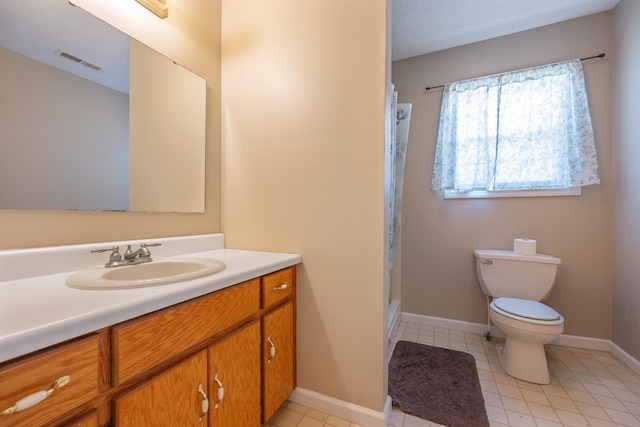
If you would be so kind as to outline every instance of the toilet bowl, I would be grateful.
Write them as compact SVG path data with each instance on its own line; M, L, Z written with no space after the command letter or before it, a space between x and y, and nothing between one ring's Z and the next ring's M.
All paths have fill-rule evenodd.
M513 251L495 250L474 250L476 270L480 286L488 301L493 300L488 306L489 319L506 337L505 343L497 346L499 360L506 373L516 378L533 383L548 384L550 380L544 345L552 341L562 333L564 328L564 319L556 311L542 303L549 295L554 287L557 269L562 260L553 256L537 253L533 255L524 255ZM486 336L490 339L489 331Z
M522 380L539 384L550 384L550 379L544 345L556 339L564 330L564 318L553 309L540 302L514 298L501 297L496 299L490 304L489 317L494 324L506 337L504 344L498 344L497 350L500 363L507 374Z

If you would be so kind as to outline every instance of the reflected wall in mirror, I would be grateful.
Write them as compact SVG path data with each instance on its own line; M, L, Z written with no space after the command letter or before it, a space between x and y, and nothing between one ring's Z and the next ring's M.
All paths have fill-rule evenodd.
M1 0L0 5L0 187L0 209L39 210L88 210L170 212L204 212L206 81L198 76L65 0L28 1L18 0Z

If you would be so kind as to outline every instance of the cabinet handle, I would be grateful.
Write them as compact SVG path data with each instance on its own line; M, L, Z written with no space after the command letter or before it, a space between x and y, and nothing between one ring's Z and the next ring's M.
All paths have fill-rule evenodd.
M277 291L286 289L288 287L288 283L286 282L285 282L281 284L282 285L272 287L272 291Z
M224 397L224 388L221 382L218 377L218 373L217 372L214 376L214 381L216 381L218 386L217 395L217 400L214 407L216 409L218 408L220 404Z
M197 421L201 424L204 417L208 412L209 408L209 401L207 395L204 390L202 384L199 384L198 388L198 392L202 396L201 409L201 413Z
M267 362L269 365L271 362L271 360L275 357L276 351L276 347L274 343L271 340L270 336L268 336L267 341L270 347L269 352L269 356Z
M12 406L2 411L1 414L6 415L21 411L29 408L43 401L59 388L64 386L69 383L71 379L70 376L66 375L57 379L49 389L36 392L21 399Z

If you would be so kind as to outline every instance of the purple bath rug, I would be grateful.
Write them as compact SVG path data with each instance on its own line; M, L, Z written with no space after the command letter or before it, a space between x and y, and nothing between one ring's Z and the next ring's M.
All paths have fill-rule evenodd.
M389 392L394 404L398 406L406 413L440 424L452 427L488 427L489 425L474 357L467 353L400 340L396 345L389 364Z

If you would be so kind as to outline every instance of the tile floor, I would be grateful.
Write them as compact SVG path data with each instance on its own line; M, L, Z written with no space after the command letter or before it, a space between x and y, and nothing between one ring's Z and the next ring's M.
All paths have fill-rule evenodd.
M364 427L351 422L314 409L310 408L288 401L280 408L264 427Z
M512 426L517 427L545 427L556 426L597 427L620 426L640 427L640 376L607 352L548 345L546 347L552 381L550 385L537 385L514 379L506 374L499 364L495 347L500 338L494 338L489 343L479 334L413 323L401 322L395 341L405 340L468 352L475 357L488 416L492 427ZM264 427L365 427L288 401ZM423 427L440 425L406 414L394 406L388 427Z

